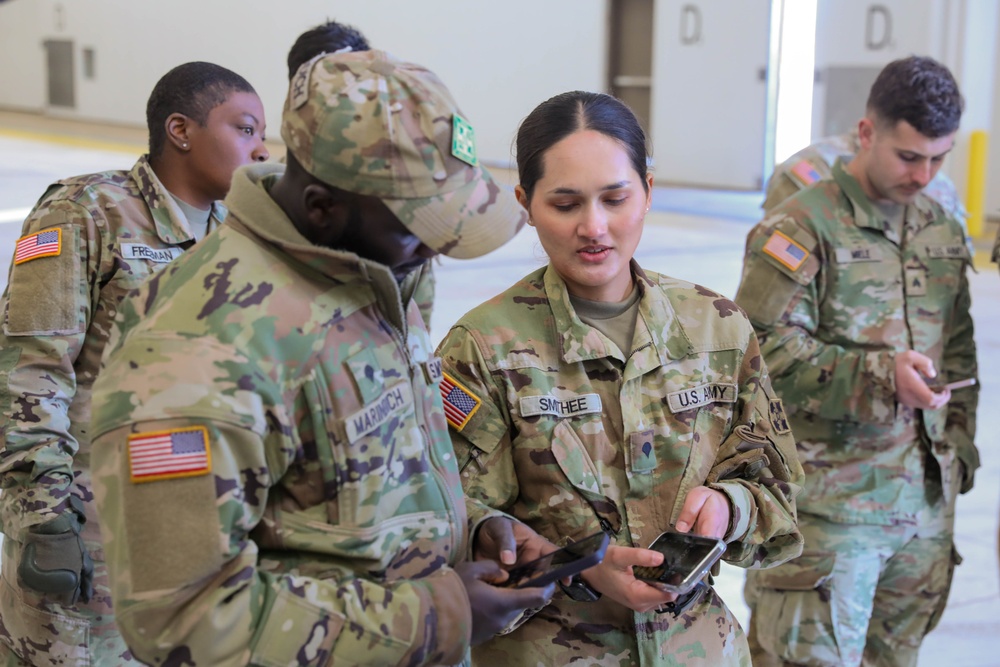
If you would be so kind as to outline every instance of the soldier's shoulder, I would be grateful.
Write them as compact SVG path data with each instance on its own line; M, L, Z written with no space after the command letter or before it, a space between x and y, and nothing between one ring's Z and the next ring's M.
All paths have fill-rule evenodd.
M736 344L744 343L752 330L752 326L743 310L731 299L716 291L699 284L668 276L647 271L646 275L650 281L668 300L681 322L696 321L698 326L693 329L685 327L693 343L699 340L707 342L712 341L726 340Z

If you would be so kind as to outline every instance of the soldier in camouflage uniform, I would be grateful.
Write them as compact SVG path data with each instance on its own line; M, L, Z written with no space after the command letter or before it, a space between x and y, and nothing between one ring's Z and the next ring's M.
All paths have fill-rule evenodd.
M28 217L16 246L7 289L3 296L0 376L3 446L0 452L0 527L4 533L0 598L0 665L135 665L114 625L98 525L91 500L90 441L91 390L112 323L124 295L176 257L225 217L225 209L216 201L226 195L233 170L240 165L269 157L263 145L264 111L254 89L239 75L210 63L188 63L172 70L156 84L147 107L151 152L140 158L131 171L106 172L67 179L50 186Z
M748 572L747 581L755 605L753 633L771 660L759 664L848 665L915 665L922 637L934 627L945 606L956 556L952 543L956 494L970 490L979 462L974 440L977 388L935 390L931 386L976 376L977 366L966 271L971 261L962 227L940 204L921 193L954 143L963 103L952 74L932 59L913 57L888 64L872 87L866 116L859 125L861 149L849 163L836 162L831 180L821 181L780 205L750 233L741 284L736 299L755 325L775 387L787 406L807 481L797 506L806 548L801 557L767 572Z
M703 287L642 270L632 259L651 196L643 131L630 110L609 95L575 92L549 99L528 116L518 134L519 196L551 262L461 318L438 348L444 367L446 407L466 493L487 505L508 512L554 542L565 544L604 530L613 538L604 562L575 579L545 607L513 631L474 649L473 661L482 665L750 665L744 633L720 597L706 584L680 599L632 577L632 565L659 565L664 556L644 548L669 529L725 538L727 561L743 567L767 567L799 554L801 547L792 499L803 479L780 402L772 391L752 327L732 302Z
M293 79L281 122L289 163L238 170L228 199L228 223L127 299L94 396L95 485L119 627L136 655L152 664L202 665L453 664L463 661L471 643L493 635L526 607L543 606L553 589L499 589L482 580L505 577L498 563L466 561L471 534L478 554L496 558L497 530L523 541L522 560L539 555L543 539L495 513L472 512L482 520L471 527L439 395L440 368L416 304L400 298L398 283L439 250L460 258L482 255L510 239L524 222L523 212L477 163L473 131L433 73L376 51L326 56L304 64Z
M361 32L352 26L332 21L328 21L302 33L296 40L287 55L288 74L290 81L302 64L324 53L339 53L349 51L366 51L371 48L367 40ZM428 262L410 273L400 287L401 293L408 299L410 294L417 304L426 325L430 328L436 284L433 262Z
M858 152L860 146L857 127L846 134L822 138L796 153L777 166L767 184L763 209L767 215L777 206L795 194L819 181L831 178L833 165L839 158L847 162ZM924 189L924 195L936 201L953 217L964 225L968 216L953 183L943 171L939 171Z

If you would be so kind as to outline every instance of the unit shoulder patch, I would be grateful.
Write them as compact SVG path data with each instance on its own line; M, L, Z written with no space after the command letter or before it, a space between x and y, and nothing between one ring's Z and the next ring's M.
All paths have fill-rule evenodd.
M771 424L777 434L785 434L790 433L791 429L786 416L781 399L769 399L769 416Z

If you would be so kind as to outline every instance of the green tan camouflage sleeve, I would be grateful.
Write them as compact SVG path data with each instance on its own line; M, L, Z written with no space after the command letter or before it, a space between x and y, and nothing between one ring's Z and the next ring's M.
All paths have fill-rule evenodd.
M518 497L518 482L511 451L512 444L506 416L506 403L501 389L495 383L472 334L463 327L453 327L436 351L442 360L442 368L449 381L456 382L479 401L478 406L465 423L458 426L449 418L449 431L456 454L466 495L470 525L477 525L494 513L491 508L502 510L510 506Z
M803 539L798 530L794 499L801 489L804 475L796 453L795 443L781 403L772 390L756 336L751 332L738 379L738 411L732 432L721 445L716 461L708 477L708 486L726 494L730 501L732 511L731 526L726 538L729 543L725 559L734 565L755 568L772 566L798 556L802 551Z
M71 406L77 393L77 378L74 365L84 344L92 294L88 278L95 276L94 255L86 231L93 223L86 209L66 201L55 201L36 210L23 225L22 240L56 233L52 254L29 255L11 268L8 287L3 296L3 332L0 336L0 406L3 422L3 446L0 452L0 522L4 533L18 540L33 525L49 522L66 509L73 472L73 458L79 447L70 422L88 418L86 414L71 415Z
M959 293L947 341L942 356L942 376L951 381L979 377L973 323L970 310L971 300L967 276L963 271ZM961 488L962 493L969 491L973 485L975 471L980 465L978 449L974 443L979 389L978 385L956 390L947 408L947 420L945 424L945 439L955 447L964 469L964 476Z
M760 340L760 347L768 366L774 388L787 404L827 419L882 423L891 422L895 415L894 352L890 350L867 350L860 347L850 348L821 340L817 335L820 317L821 287L824 277L817 239L791 217L766 219L752 230L748 239L741 281L735 300L748 315ZM777 259L765 252L765 246L780 236L795 241L806 251L803 257Z
M151 664L247 665L310 664L420 665L460 663L468 645L468 599L459 576L449 567L423 579L382 582L359 576L340 559L322 559L314 542L337 540L335 534L324 535L310 526L324 524L292 511L285 513L280 544L252 538L250 532L257 526L267 527L270 512L281 511L267 504L268 486L287 471L293 451L268 441L253 429L219 420L171 419L130 424L99 435L95 440L93 463L95 490L118 626L136 656ZM130 463L129 435L202 432L210 443L210 474L137 482L135 464ZM268 547L303 551L301 566L291 571L270 570L266 554ZM311 525L295 531L296 516ZM435 624L424 622L432 614L443 620Z
M769 214L773 209L801 190L798 184L783 170L775 172L769 180L766 187L765 200L762 206L765 214Z

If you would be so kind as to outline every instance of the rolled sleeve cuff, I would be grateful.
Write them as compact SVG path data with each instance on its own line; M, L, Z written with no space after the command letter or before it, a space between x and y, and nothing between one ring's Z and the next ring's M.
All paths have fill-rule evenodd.
M727 543L738 542L742 540L750 533L754 515L755 505L753 496L749 490L740 483L728 482L717 482L708 487L721 492L726 495L730 505L730 517L729 528L723 540Z

